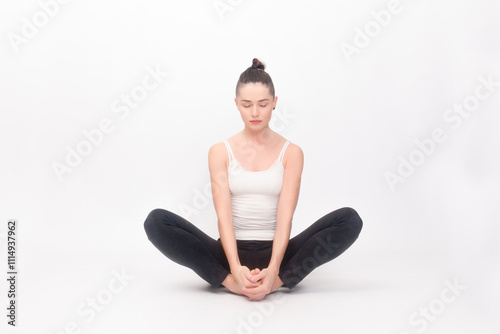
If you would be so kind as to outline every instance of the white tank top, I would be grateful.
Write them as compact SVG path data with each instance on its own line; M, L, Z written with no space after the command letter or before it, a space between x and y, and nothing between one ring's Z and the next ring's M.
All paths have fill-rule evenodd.
M284 170L282 159L290 141L285 142L279 156L268 170L260 171L246 171L235 158L228 141L224 141L228 151L230 162L228 168L228 180L232 205L233 223L236 240L273 240L276 224L276 220L277 208L283 180Z

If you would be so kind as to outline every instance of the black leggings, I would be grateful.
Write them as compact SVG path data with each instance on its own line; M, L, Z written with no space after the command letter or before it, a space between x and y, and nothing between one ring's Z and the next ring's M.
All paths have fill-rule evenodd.
M214 287L220 287L227 276L231 271L219 237L216 241L184 218L170 211L163 209L154 209L147 217L144 223L144 227L148 238L158 250L173 261L189 268ZM278 274L285 287L292 288L317 267L337 257L353 244L360 232L363 224L360 217L354 209L345 207L333 211L323 216L302 232L289 240ZM267 267L270 261L273 241L237 240L237 248L241 265L246 266L251 270L257 268L262 269Z

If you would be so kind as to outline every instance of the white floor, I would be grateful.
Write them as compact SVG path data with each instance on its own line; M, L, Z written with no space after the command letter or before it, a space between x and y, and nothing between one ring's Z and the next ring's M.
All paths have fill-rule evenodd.
M37 256L25 255L22 262L24 270L20 274L20 287L18 328L8 328L9 333L123 333L357 333L383 334L446 333L498 333L500 327L492 315L496 310L487 303L496 304L483 295L479 283L460 281L447 261L437 253L402 249L397 251L369 249L362 244L352 248L335 260L316 270L292 290L281 289L260 302L250 302L244 297L232 294L223 289L212 289L190 270L172 263L145 241L139 248L129 252L106 250L80 252L51 250L49 245ZM429 321L421 314L429 309ZM458 285L453 291L447 284ZM114 278L121 274L121 281Z

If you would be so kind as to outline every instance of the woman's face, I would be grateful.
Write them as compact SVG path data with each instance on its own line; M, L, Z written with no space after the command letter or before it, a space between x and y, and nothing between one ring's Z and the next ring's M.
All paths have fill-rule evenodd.
M272 95L271 95L267 86L261 83L247 83L239 88L239 95L235 98L235 102L240 113L245 126L251 129L261 129L268 126L271 119L273 109L276 105L277 101L277 96L273 99ZM253 121L261 121L259 122L251 122Z

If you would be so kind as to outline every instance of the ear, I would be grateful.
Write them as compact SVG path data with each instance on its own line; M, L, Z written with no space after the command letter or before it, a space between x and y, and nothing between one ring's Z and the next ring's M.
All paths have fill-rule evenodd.
M234 99L236 106L238 106L238 102L236 96Z
M275 96L273 103L273 111L276 107L277 101L278 100L278 96Z

